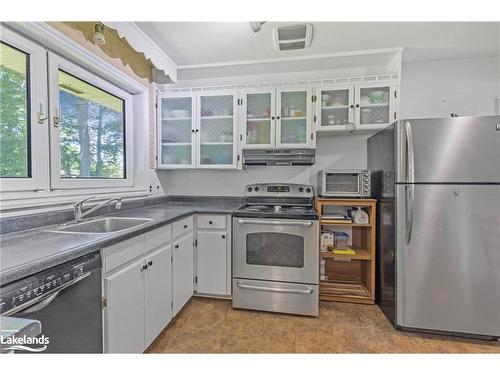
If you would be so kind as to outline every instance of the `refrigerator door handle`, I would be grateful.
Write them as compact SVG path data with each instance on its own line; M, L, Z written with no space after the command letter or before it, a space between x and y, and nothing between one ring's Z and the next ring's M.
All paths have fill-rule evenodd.
M406 183L410 184L414 183L414 154L411 125L408 120L405 124L406 142Z
M406 244L409 245L412 235L414 208L414 159L413 144L411 126L410 122L407 121L405 124L406 142L406 181L407 185L405 186L406 192Z

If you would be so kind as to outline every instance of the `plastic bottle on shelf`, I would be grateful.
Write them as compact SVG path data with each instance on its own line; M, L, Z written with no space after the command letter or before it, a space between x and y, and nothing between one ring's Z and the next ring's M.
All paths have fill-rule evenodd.
M356 224L368 224L369 222L369 218L367 213L360 208L362 207L357 207L357 210L352 213L351 214L353 218L353 223Z

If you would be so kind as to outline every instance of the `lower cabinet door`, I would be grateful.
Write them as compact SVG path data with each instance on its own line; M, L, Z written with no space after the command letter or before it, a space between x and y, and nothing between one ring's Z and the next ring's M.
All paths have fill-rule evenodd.
M172 296L172 278L171 245L167 245L146 257L146 263L148 267L145 273L146 280L145 289L145 347L148 347L153 341L157 337L170 321L172 317L172 310L171 306Z
M228 265L227 248L227 232L202 231L198 231L197 236L198 241L197 252L197 293L204 294L208 294L225 295L229 294L227 290L227 269Z
M144 335L145 331L144 322L144 289L145 273L143 269L143 258L137 261L105 278L104 282L104 286L107 303L105 313L106 351L109 353L142 353L145 348Z
M193 234L191 233L178 240L173 242L173 265L172 263L173 276L172 280L173 284L173 316L175 316L189 300L193 294L193 280L194 276L193 257Z

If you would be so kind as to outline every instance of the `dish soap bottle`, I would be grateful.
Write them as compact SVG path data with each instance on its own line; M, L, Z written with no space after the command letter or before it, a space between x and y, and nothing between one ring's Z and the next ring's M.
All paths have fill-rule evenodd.
M354 224L369 224L369 218L367 213L360 208L362 207L357 207L357 209L353 214L353 220Z

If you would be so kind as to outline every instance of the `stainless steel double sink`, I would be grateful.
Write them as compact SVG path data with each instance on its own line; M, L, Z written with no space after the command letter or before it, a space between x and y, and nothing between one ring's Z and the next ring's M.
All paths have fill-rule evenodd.
M146 224L153 220L149 218L114 217L105 217L86 221L69 224L66 224L56 229L49 231L52 232L82 234L94 234L113 233L128 229L133 229Z

